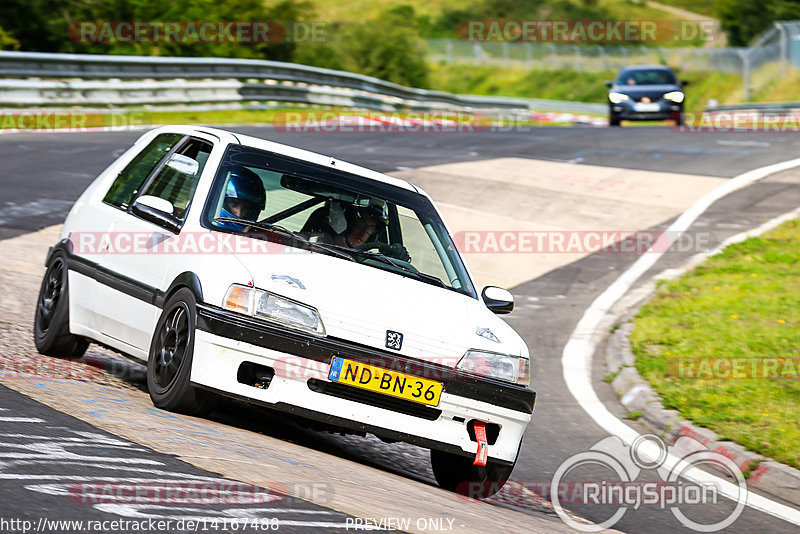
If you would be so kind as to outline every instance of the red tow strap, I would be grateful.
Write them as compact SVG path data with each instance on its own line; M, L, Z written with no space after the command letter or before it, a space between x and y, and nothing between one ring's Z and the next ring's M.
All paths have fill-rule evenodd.
M475 421L474 426L475 437L478 443L478 446L473 465L480 466L486 466L488 457L488 444L486 436L485 422L481 421Z

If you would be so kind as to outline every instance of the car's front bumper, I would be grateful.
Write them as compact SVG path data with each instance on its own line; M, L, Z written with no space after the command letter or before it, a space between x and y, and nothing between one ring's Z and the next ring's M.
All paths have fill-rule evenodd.
M199 305L191 379L193 384L252 402L305 417L358 431L373 433L381 437L408 442L429 448L464 454L475 454L478 445L466 426L473 420L500 425L495 442L490 439L489 457L502 462L514 462L525 427L530 421L536 394L526 388L461 374L452 369L336 339L315 337L282 329L210 306ZM438 407L429 407L331 382L327 379L331 359L334 355L444 382L444 389ZM266 388L255 386L242 379L241 367L248 363L271 369L274 373Z
M624 101L618 104L610 104L610 110L611 114L622 120L637 120L641 121L654 120L662 120L675 119L680 116L683 110L682 104L674 103L670 101L662 101L657 103L658 109L643 111L636 108L639 103Z

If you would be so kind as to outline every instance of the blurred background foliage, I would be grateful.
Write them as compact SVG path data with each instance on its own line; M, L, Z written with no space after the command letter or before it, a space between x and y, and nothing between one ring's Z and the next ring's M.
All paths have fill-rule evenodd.
M675 15L661 11L644 0L353 0L336 2L275 0L27 0L1 0L0 5L0 49L51 52L201 57L253 58L295 62L321 67L347 70L414 87L446 89L438 80L442 70L426 61L426 39L440 37L456 38L459 23L467 20L512 19L516 20L675 19ZM80 42L69 38L68 25L82 21L279 21L287 31L286 38L276 43L185 42ZM697 11L717 17L728 32L731 45L744 45L776 20L800 19L800 0L710 0ZM661 4L692 10L697 0L660 0ZM321 27L320 39L308 40L308 24L317 24ZM459 85L457 67L450 67L446 77L450 85Z

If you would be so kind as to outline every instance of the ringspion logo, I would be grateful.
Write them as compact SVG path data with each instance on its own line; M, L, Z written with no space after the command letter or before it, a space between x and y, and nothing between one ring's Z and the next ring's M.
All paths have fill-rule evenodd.
M636 510L643 506L656 506L662 509L668 509L681 524L697 532L716 532L726 529L739 518L747 502L747 486L743 473L733 460L718 452L709 450L700 443L687 436L679 437L672 446L667 446L661 438L652 434L640 435L629 447L615 436L603 439L588 450L571 456L560 465L553 476L550 493L554 509L563 522L572 528L582 532L598 532L616 525L630 509ZM584 505L615 506L616 510L606 519L596 524L587 524L574 520L562 507L563 485L566 481L573 490L573 496L566 502L579 502ZM718 485L711 481L692 482L687 476L701 466L714 468L732 478L737 490L733 503L722 501ZM688 506L702 505L705 510L712 509L717 510L710 523L707 518L692 518ZM585 480L581 475L599 467L606 468L609 478ZM654 470L661 480L639 480L641 472Z

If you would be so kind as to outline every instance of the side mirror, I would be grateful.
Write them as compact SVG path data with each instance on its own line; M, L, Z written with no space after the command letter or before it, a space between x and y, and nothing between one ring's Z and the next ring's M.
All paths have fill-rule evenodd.
M686 80L682 80L681 83L682 86L686 86L690 84L690 81Z
M606 81L604 82L607 87L610 88L614 85L613 84L611 81Z
M200 167L198 162L190 157L179 154L175 154L167 161L166 166L183 174L190 176L195 176L199 171Z
M481 296L484 303L494 314L506 314L511 312L514 307L514 300L513 296L508 290L495 286L488 286L483 289Z
M172 204L165 199L149 195L142 195L135 200L131 208L132 213L167 230L177 234L180 230L180 222L173 216L174 208Z

